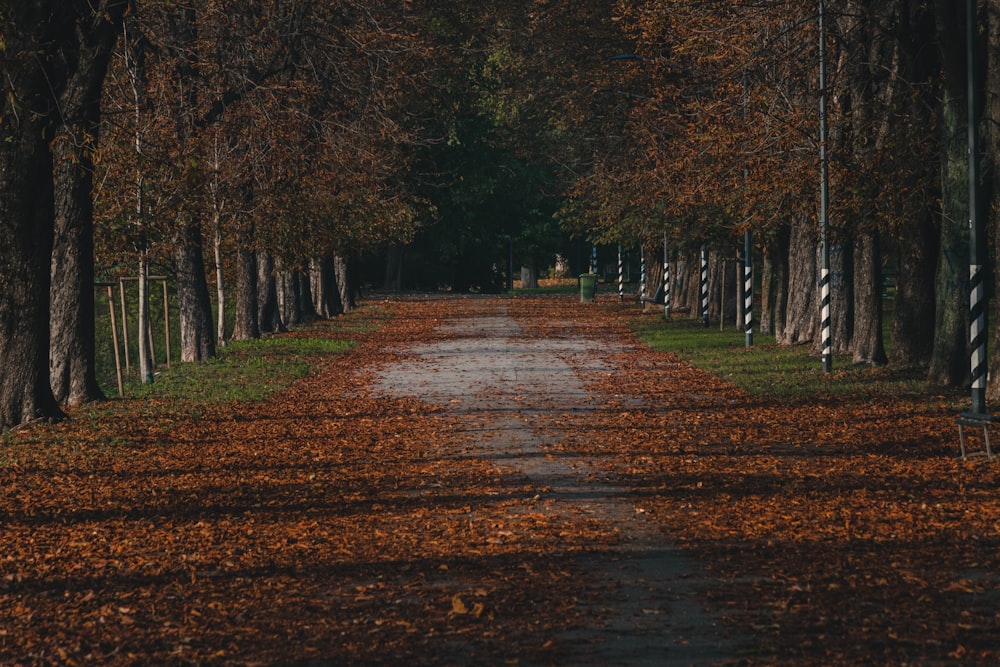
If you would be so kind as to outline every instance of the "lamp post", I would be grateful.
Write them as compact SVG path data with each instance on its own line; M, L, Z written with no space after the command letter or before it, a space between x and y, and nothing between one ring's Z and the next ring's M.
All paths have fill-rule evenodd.
M981 77L977 60L976 0L966 0L967 35L967 95L968 117L968 155L970 281L971 407L973 414L986 415L986 385L988 365L987 350L987 311L988 302L985 292L985 271L983 265L986 259L984 219L981 213L981 196L979 187L980 169L978 133L981 104Z
M820 152L820 210L819 214L820 242L821 338L822 372L829 373L832 369L831 300L830 287L830 259L828 229L828 180L827 129L825 45L824 0L819 0L819 78L820 96L819 100L820 126L819 148Z

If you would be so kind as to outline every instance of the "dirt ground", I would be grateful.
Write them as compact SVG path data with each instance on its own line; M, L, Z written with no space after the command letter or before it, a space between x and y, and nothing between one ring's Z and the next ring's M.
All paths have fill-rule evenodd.
M994 462L958 460L954 396L862 394L786 399L751 396L671 355L643 348L628 328L638 308L607 297L588 305L566 295L524 298L435 296L370 300L353 316L287 335L354 339L352 351L313 359L315 372L263 401L224 403L162 398L128 399L74 411L71 421L22 429L5 437L0 459L0 665L717 665L996 664L1000 659L1000 470ZM769 354L762 346L739 354Z
M555 449L577 425L567 415L579 418L596 411L643 407L641 396L609 395L586 387L584 378L616 374L614 355L622 353L620 339L595 326L581 332L578 324L548 321L546 331L522 327L501 300L482 300L463 307L436 326L437 340L402 348L406 357L379 370L375 390L395 396L410 397L445 407L445 413L456 417L458 446L462 455L479 457L496 465L503 475L521 479L538 495L538 505L554 520L570 525L581 516L614 527L616 542L580 558L580 575L594 595L579 597L591 617L586 625L563 633L566 664L635 665L674 665L707 664L733 657L736 640L702 604L697 582L706 574L679 553L616 482L603 473L605 462L599 457ZM443 439L440 447L456 447L456 443Z

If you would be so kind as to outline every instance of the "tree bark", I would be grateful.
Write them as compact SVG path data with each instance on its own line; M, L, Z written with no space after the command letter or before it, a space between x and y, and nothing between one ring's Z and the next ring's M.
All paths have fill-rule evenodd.
M990 202L988 223L993 233L992 273L988 277L988 296L994 300L1000 297L997 278L1000 265L1000 129L998 125L1000 121L1000 0L987 0L988 29L986 75L986 108L984 114L987 119L987 140L984 163L984 172L989 175ZM987 400L994 404L1000 400L1000 320L994 323L990 343L987 390Z
M854 273L853 234L831 246L830 258L831 310L831 326L832 348L835 353L845 353L850 352L855 323L854 300ZM815 350L817 354L821 353L819 335L815 342Z
M310 272L297 271L298 275L299 302L299 306L301 313L301 321L306 322L318 319L319 316L314 306L314 300L311 287L311 276Z
M914 221L896 241L896 289L894 304L890 357L893 364L908 365L928 365L932 355L934 342L935 282L934 266L938 256L939 234L931 212L927 211L921 219Z
M236 293L235 316L232 339L237 341L256 339L260 337L259 318L259 303L257 293L257 259L255 253L245 245L241 244L236 253Z
M810 221L799 219L792 224L789 243L789 286L787 312L784 327L776 342L782 345L789 345L809 343L816 339L819 323L819 305L817 241L813 227Z
M204 361L215 356L215 346L210 298L206 278L201 227L198 222L179 223L174 240L174 257L176 274L178 307L180 323L181 353L181 361Z
M647 299L654 299L659 293L662 299L661 291L663 275L662 247L650 246L643 249L645 261L646 281L645 293L641 295ZM652 301L642 301L642 307L644 311L655 311L662 312L663 308L661 299L658 305Z
M225 282L222 252L222 230L220 208L218 204L217 188L213 188L213 251L215 266L217 305L216 343L220 348L225 346L225 311L226 305Z
M48 359L50 335L49 318L50 267L54 228L53 183L52 162L42 118L5 108L0 116L0 133L9 140L0 143L0 214L5 228L0 238L0 263L4 268L0 292L0 432L38 418L58 418L63 416L50 388ZM46 74L33 64L13 69L5 82L12 88L10 97L37 104L39 109L45 109ZM15 31L5 36L12 53L29 53L38 48L39 35L22 35Z
M354 287L351 274L351 266L349 260L343 256L338 254L333 257L334 269L341 305L341 312L346 313L353 311L356 306L356 302L354 292Z
M49 314L56 207L52 137L57 136L60 123L80 127L96 121L100 87L105 73L112 32L124 13L126 2L58 3L51 0L25 0L6 4L0 19L6 57L0 60L0 138L0 217L5 231L0 236L0 404L0 432L36 418L63 417L50 385L49 355L51 336ZM60 249L59 262L84 249L70 247L75 241L86 245L90 232L86 221L88 190L80 172L60 172L60 197L67 195L73 214L83 214L69 225L77 225L75 232L59 238L68 244ZM84 308L83 280L93 300L92 274L80 279L86 264L66 276L65 293L60 295L60 328ZM83 385L87 385L90 361L86 358L67 374L83 378ZM79 354L87 358L91 343L81 342ZM93 337L92 328L78 334ZM67 183L72 186L69 191L61 190Z
M336 289L332 262L327 258L311 258L310 263L310 287L314 308L318 316L322 318L331 318L339 314Z
M936 4L937 30L943 69L943 84L940 121L941 135L941 200L942 204L941 237L936 278L935 321L934 345L928 376L930 383L947 386L961 386L969 377L968 330L968 219L968 168L965 75L964 3L955 3L939 0Z
M882 332L883 319L882 298L883 290L880 237L878 232L868 232L857 235L854 245L854 310L855 314L852 341L852 361L857 364L880 365L887 363Z
M783 335L787 312L789 281L789 251L790 229L787 225L781 225L774 237L769 242L763 256L761 300L761 316L760 329L761 333L779 338Z
M295 268L288 268L283 260L275 258L275 274L278 308L281 320L288 327L300 324L302 320L300 301L299 271Z
M96 380L95 361L95 325L94 258L91 149L86 140L87 132L75 126L64 128L68 135L53 143L54 160L55 232L51 264L50 311L49 379L55 400L74 406L105 398ZM96 117L91 117L93 125L88 121L81 124L96 131Z
M270 253L264 250L256 251L257 277L258 327L261 334L271 334L286 331L279 311L276 280L273 259Z
M141 381L145 384L151 384L153 380L153 369L154 365L151 348L149 342L149 336L151 332L151 321L149 307L149 278L148 261L147 257L141 257L139 263L138 289L139 295L138 304L137 339Z

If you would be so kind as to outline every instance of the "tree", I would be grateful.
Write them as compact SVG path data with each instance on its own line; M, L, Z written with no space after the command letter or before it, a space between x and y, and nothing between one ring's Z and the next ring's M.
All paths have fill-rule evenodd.
M60 237L69 244L86 237L87 206L80 207L88 193L86 187L74 188L85 179L79 172L67 174L60 163L59 192L56 188L51 137L57 136L61 121L60 102L79 95L66 122L85 125L92 120L93 92L99 88L110 42L106 34L123 15L127 3L108 0L98 3L58 3L47 0L0 3L0 31L4 36L0 65L3 93L0 133L4 138L0 150L0 218L6 229L0 241L0 264L3 268L3 287L0 291L0 431L37 418L62 417L50 385L49 352L50 339L49 300L56 197L74 201L64 212L78 207L81 236L70 234Z
M78 405L103 397L95 376L94 307L94 269L93 154L97 147L100 123L100 94L112 44L116 36L116 26L127 3L118 2L87 18L86 37L67 47L68 53L75 61L75 70L68 80L58 104L58 136L52 144L55 225L51 266L49 371L51 388L57 402Z

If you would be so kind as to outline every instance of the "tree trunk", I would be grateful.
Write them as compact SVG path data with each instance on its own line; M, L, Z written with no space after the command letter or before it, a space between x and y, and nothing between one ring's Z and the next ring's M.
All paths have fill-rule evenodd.
M340 255L335 255L333 259L334 269L341 305L341 312L346 313L353 311L356 306L350 268L350 261Z
M299 282L300 274L296 268L287 268L282 260L276 258L276 281L279 313L282 321L287 326L294 326L302 323L302 315L300 303L300 289Z
M270 253L264 250L258 250L256 254L257 276L258 328L261 334L271 334L286 331L279 312L276 281L273 258Z
M985 112L987 131L987 140L984 163L984 173L989 174L991 179L989 183L990 201L988 222L993 233L993 245L992 270L987 278L987 295L994 300L1000 297L997 278L1000 265L1000 130L997 125L1000 120L1000 0L988 0L988 26ZM988 401L995 404L1000 398L1000 321L994 323L989 349L987 396Z
M855 313L854 308L854 274L853 233L830 248L831 326L832 348L834 353L846 353L850 351L854 328ZM817 354L821 353L819 337L817 336L815 350Z
M645 263L646 279L645 293L641 296L647 299L653 299L659 295L658 305L652 301L643 301L642 306L644 311L663 312L662 292L663 270L662 247L651 246L643 249Z
M104 398L96 379L95 364L95 337L94 257L91 147L85 139L87 132L77 127L66 127L67 135L54 143L55 233L51 264L49 378L54 397L59 402L75 406ZM96 118L92 126L89 122L82 124L96 129Z
M92 176L93 170L92 154L98 137L101 88L124 7L94 7L103 20L84 23L85 29L74 34L69 43L67 69L68 79L59 99L60 129L50 148L53 152L54 240L51 263L49 378L54 397L59 402L76 405L103 398L95 373L95 344ZM59 85L49 74L48 85ZM40 3L23 3L25 7Z
M149 283L148 260L141 256L139 264L138 289L139 294L138 307L137 332L136 332L141 381L145 384L151 384L153 380L153 365L152 353L149 341L149 336L151 332L151 321L149 307Z
M220 348L225 346L225 310L226 306L225 285L222 250L222 234L221 217L218 205L215 203L213 213L213 252L214 256L217 300L217 310L216 343ZM213 200L216 196L217 188L213 188Z
M940 124L941 132L941 193L942 209L940 254L937 266L934 346L928 376L931 383L948 386L959 386L968 380L969 372L968 335L968 269L969 259L968 236L968 170L965 74L964 3L942 2L936 3L938 40L940 46L943 69L943 83Z
M896 240L896 285L890 354L893 364L909 365L913 364L928 365L931 358L934 344L935 278L934 266L938 255L939 233L929 210L922 218L915 221Z
M179 223L174 240L174 256L177 281L177 294L180 325L181 351L181 360L186 362L195 361L204 361L215 356L215 346L211 307L206 277L200 224L196 222Z
M48 359L50 335L49 306L51 255L54 229L53 172L48 142L44 136L43 118L5 108L0 115L0 133L8 139L0 144L0 218L4 225L3 239L0 243L0 266L4 267L0 292L0 432L38 418L63 417L50 388ZM4 97L4 104L16 97L36 109L32 102L45 104L45 76L35 65L10 72L12 95ZM34 52L37 46L33 40L13 41L24 36L15 33L5 35L11 53Z
M327 258L318 259L314 258L310 260L310 285L314 308L318 316L322 318L331 318L339 314L335 282L332 262Z
M811 222L804 220L797 220L792 224L789 243L789 288L785 323L777 342L782 345L809 343L816 339L819 323L819 297L818 280L817 241Z
M236 251L236 291L235 318L232 339L240 341L260 338L259 319L259 303L257 289L257 259L255 253L243 244Z
M855 314L852 341L852 361L857 364L881 365L887 362L882 332L883 318L882 300L883 286L881 267L881 256L880 237L878 232L869 232L857 235L854 245L854 310Z
M671 305L673 310L678 312L691 309L690 294L690 285L692 281L692 263L682 254L672 262L671 279L673 284L671 291Z
M783 335L787 313L789 264L789 250L790 228L786 225L782 225L768 244L763 256L761 300L761 316L760 329L761 333L779 338Z
M311 273L296 270L298 274L299 304L301 315L301 321L306 322L320 318L314 306L314 299L311 287Z
M24 0L5 4L0 19L5 58L0 59L0 138L0 219L4 227L0 248L0 405L0 431L37 418L63 417L50 386L49 348L50 340L49 306L55 221L54 176L51 142L61 122L77 122L59 115L96 106L111 41L107 35L121 19L126 3L59 3L48 0ZM104 65L89 61L89 56L103 61ZM60 108L63 101L70 102L66 109ZM65 249L71 254L81 249ZM80 336L94 335L85 331Z

